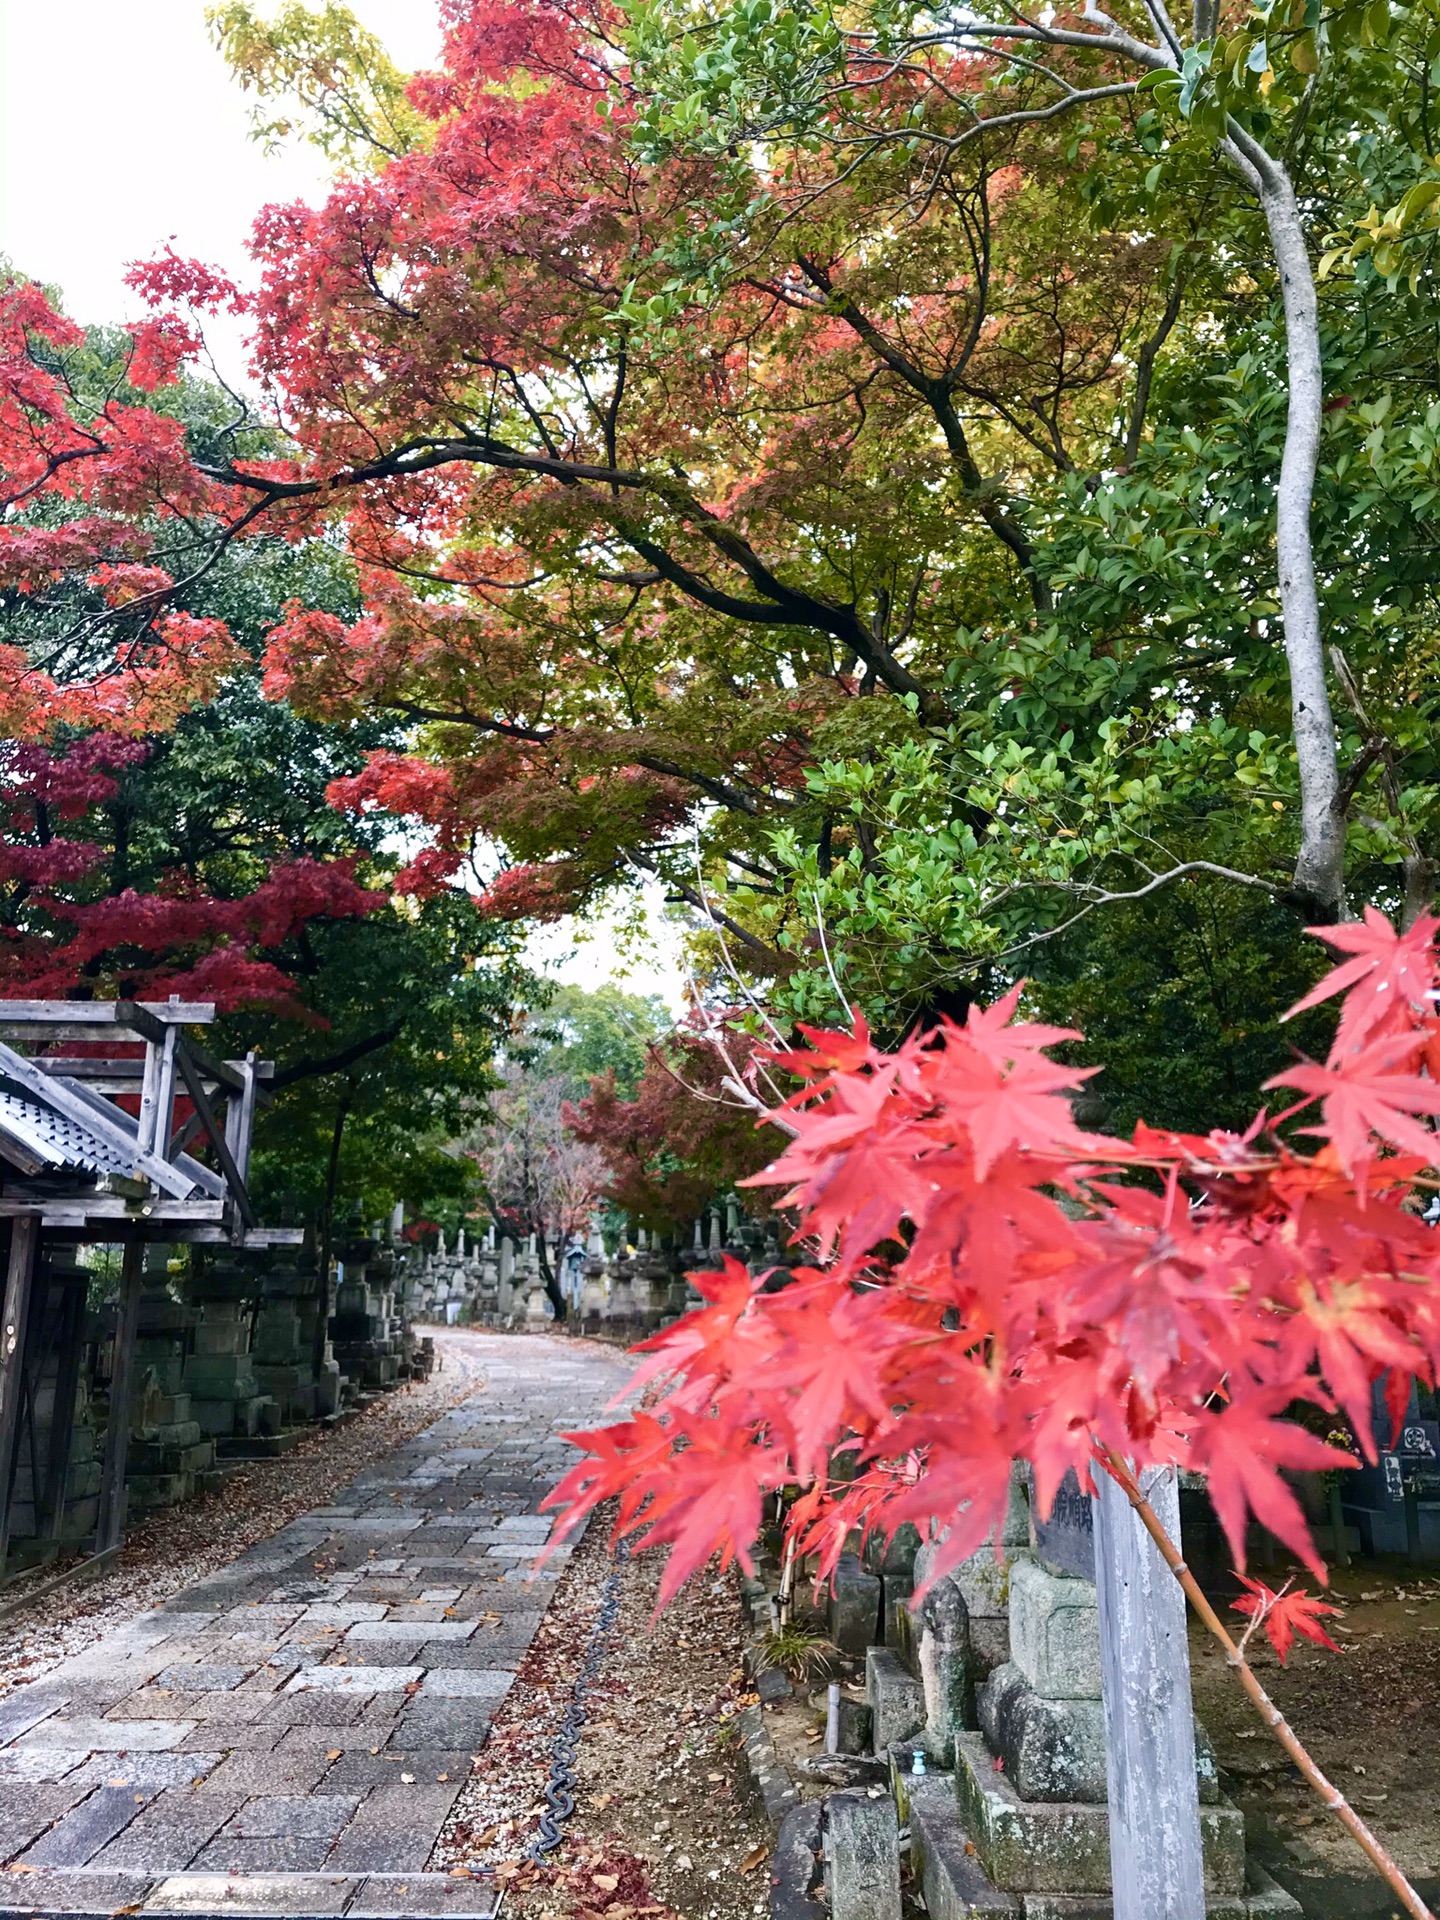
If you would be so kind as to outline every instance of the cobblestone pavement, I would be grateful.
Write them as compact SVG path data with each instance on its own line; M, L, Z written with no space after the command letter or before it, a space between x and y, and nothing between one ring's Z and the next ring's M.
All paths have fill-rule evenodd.
M593 1423L629 1374L623 1355L554 1338L460 1334L484 1365L485 1387L357 1478L334 1505L314 1510L152 1610L138 1613L87 1651L0 1702L0 1912L362 1915L490 1914L494 1888L425 1870L434 1842L530 1642L570 1549L532 1571L551 1526L538 1505L574 1455L558 1432Z

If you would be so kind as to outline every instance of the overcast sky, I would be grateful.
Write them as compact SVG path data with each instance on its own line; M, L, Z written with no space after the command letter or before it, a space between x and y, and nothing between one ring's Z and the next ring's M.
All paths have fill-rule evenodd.
M139 307L123 280L128 263L157 255L168 243L249 283L246 241L257 213L266 203L318 196L326 181L323 157L303 144L271 157L250 137L249 100L233 83L207 32L204 0L0 0L0 252L25 274L61 289L66 310L84 324L135 317ZM431 63L439 49L434 0L349 0L353 10L407 70ZM615 939L603 927L567 961L568 932L556 928L535 941L536 960L588 986L610 976L615 966ZM656 902L649 917L660 939L655 959L632 970L625 984L680 1005L675 943ZM212 349L228 379L244 377L240 335L223 326L211 336Z

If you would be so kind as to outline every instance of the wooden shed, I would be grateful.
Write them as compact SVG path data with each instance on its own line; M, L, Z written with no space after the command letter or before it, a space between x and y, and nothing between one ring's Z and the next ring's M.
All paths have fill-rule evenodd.
M75 1402L87 1343L87 1269L76 1261L75 1247L119 1248L119 1287L103 1359L108 1401L93 1532L93 1552L108 1555L119 1543L123 1521L131 1373L146 1244L209 1243L241 1248L299 1243L299 1230L261 1227L247 1185L252 1130L269 1063L214 1058L199 1045L193 1030L214 1021L214 1005L170 999L166 1002L0 1001L0 1228L4 1281L0 1313L0 1575L9 1553L17 1485L24 1484L28 1527L58 1539L64 1514Z

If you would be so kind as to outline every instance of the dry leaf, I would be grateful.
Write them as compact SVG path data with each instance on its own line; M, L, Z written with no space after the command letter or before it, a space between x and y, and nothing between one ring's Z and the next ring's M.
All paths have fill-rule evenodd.
M614 1892L618 1886L618 1876L609 1874L595 1874L591 1876L594 1886L606 1892Z
M342 1757L342 1750L338 1749L333 1749L328 1751L326 1756L328 1761L333 1761Z
M463 1866L458 1866L450 1869L450 1877L466 1879L474 1878L471 1871Z
M769 1856L769 1848L764 1843L760 1843L750 1849L739 1863L739 1870L743 1873L749 1873L762 1864Z
M601 1809L611 1806L615 1797L607 1792L593 1796L590 1803L594 1809Z
M441 1783L448 1782L449 1776L448 1772L441 1772L436 1775L437 1782Z

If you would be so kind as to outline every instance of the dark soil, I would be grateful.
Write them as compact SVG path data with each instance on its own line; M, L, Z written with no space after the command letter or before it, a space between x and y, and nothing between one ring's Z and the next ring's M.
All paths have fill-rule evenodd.
M1369 1560L1334 1574L1330 1597L1344 1612L1328 1624L1342 1652L1297 1646L1283 1669L1268 1646L1250 1642L1251 1664L1303 1743L1433 1905L1440 1891L1440 1580L1402 1561ZM1197 1713L1210 1734L1229 1791L1246 1812L1249 1845L1317 1920L1375 1920L1400 1910L1355 1844L1325 1810L1260 1722L1204 1629L1192 1622L1192 1662Z

